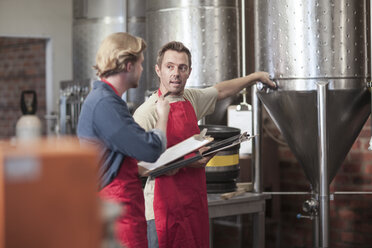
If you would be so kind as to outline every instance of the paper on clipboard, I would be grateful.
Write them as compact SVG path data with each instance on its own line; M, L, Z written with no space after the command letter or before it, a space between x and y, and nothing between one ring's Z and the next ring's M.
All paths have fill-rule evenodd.
M194 156L186 159L178 159L175 161L159 167L150 171L148 171L145 173L153 178L163 175L169 171L187 166L189 164L203 158L205 156L213 156L220 151L224 150L237 145L254 137L250 136L245 131L244 133L214 143L210 145L208 150L202 153L203 154L198 153Z
M206 131L203 130L200 135L194 135L187 139L169 148L159 157L157 161L153 163L145 162L139 162L138 165L148 170L153 170L176 160L204 146L213 141L213 138L209 136L205 136Z

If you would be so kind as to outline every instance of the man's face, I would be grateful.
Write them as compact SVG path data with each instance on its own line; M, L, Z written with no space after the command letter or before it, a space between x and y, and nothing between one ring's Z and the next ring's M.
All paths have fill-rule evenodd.
M131 77L130 82L131 80L130 88L137 88L139 84L139 80L140 80L143 69L142 64L144 60L144 58L143 53L141 53L138 59L133 65L133 69L130 79Z
M169 50L164 53L163 60L161 66L156 65L155 68L157 74L160 80L160 89L163 94L166 92L171 92L172 95L182 95L188 78L191 72L191 68L189 67L189 63L187 54L183 52L178 52L173 50Z

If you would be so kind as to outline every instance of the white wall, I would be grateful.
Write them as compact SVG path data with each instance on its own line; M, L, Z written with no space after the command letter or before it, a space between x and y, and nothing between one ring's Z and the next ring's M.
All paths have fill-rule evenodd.
M39 38L48 38L47 49L47 54L49 51L49 56L47 56L47 66L49 66L49 72L47 71L46 80L47 108L48 112L57 109L57 102L59 94L59 82L65 80L72 80L72 30L73 14L72 0L0 0L0 36Z

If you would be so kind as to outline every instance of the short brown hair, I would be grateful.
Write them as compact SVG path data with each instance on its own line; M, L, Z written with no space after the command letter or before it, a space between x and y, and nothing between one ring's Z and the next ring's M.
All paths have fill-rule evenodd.
M182 52L186 53L188 57L189 65L188 65L191 69L191 53L189 49L181 42L175 41L171 41L163 46L158 52L157 63L158 66L161 67L162 61L164 57L165 52L169 50L177 51L178 52Z
M105 38L101 43L96 55L96 65L92 67L97 71L96 75L104 78L109 76L126 70L127 62L136 62L141 54L145 49L146 45L145 41L141 38L122 32L117 32L119 33L114 33Z

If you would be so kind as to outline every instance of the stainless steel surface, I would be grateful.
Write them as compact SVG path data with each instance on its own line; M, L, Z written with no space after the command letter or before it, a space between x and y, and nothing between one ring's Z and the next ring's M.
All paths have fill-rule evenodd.
M265 212L263 211L257 214L253 215L253 246L254 248L258 248L265 247Z
M310 192L287 192L281 191L283 192L262 192L262 194L269 195L311 195L314 193Z
M253 135L258 135L252 141L252 155L253 173L252 171L253 179L253 191L257 193L262 193L263 189L263 176L261 172L261 158L262 154L261 149L261 143L262 139L260 134L262 134L262 105L257 95L257 87L255 84L251 89L253 116L252 114L252 119Z
M242 57L241 55L242 63L242 72L241 76L245 76L246 74L246 61L247 57L246 46L246 16L245 12L246 10L246 6L245 4L246 0L241 0L241 36ZM245 103L245 88L244 90L243 97Z
M320 247L329 248L329 239L330 235L329 230L329 213L330 215L329 204L330 201L329 196L328 167L328 155L327 124L327 97L327 88L328 82L318 82L317 85L317 101L318 123L318 134L319 142L318 146L319 162L319 199L320 203L319 214L320 225L319 234L319 243Z
M313 234L312 232L313 238L313 246L314 248L318 248L319 247L320 233L320 220L319 215L315 215L313 220L312 222Z
M120 32L127 32L133 35L145 38L145 0L73 0L74 11L73 32L73 72L74 80L96 79L95 71L91 68L95 63L95 55L102 40L111 33ZM137 106L144 101L146 88L146 76L143 72L138 88L129 90L126 95L126 100Z
M281 131L292 151L303 168L307 177L313 186L314 191L318 192L319 183L318 152L317 120L316 97L316 91L283 91L279 90L268 93L264 92L258 92L259 96L272 118ZM328 175L330 183L336 174L338 169L351 147L368 117L370 112L370 102L368 90L361 88L350 89L330 90L328 92L327 116L328 150Z
M148 60L148 50L150 50L152 46L152 41L146 38L146 0L127 0L127 31L131 34L139 37L144 38L147 43L147 47L144 53L145 60ZM143 66L143 72L140 81L139 86L135 89L129 89L127 96L127 101L133 103L135 109L144 102L146 90L148 90L148 78L146 72L146 64L144 61Z
M92 67L95 63L95 56L101 42L108 35L115 32L122 32L127 30L127 0L102 0L74 0L73 3L74 9L73 32L73 68L74 80L96 79L95 72Z
M297 78L293 79L289 78L275 79L274 80L278 87L277 91L281 92L282 91L299 91L303 92L310 91L317 91L317 82L324 81L328 82L328 88L331 90L340 90L360 88L365 89L365 81L367 77L364 77L342 78L333 77L335 78L327 78L323 77L315 78ZM269 89L268 92L276 91L277 90Z
M225 200L221 198L221 194L208 194L208 199L209 217L210 219L218 217L222 217L227 216L245 214L253 214L253 247L256 248L260 248L265 247L265 216L266 200L272 198L268 195L259 194L253 193L248 193Z
M366 83L366 87L368 88L369 92L372 92L372 81L370 81ZM371 152L372 148L372 136L371 134L371 138L370 138L368 150L370 150ZM372 131L372 122L370 123L371 129ZM371 103L372 101L372 93L371 95ZM372 36L372 30L371 32L371 38ZM372 104L371 106L371 112L372 110ZM371 8L372 10L372 7Z
M265 207L265 200L272 198L268 195L259 194L255 193L251 193L247 192L247 193L231 198L227 200L221 198L221 194L208 194L208 198L209 218L213 218L227 216L264 211Z
M370 26L371 28L372 26L372 20L371 16L372 12L372 1L370 0L369 3L370 22ZM367 82L367 87L368 87L370 92L372 92L372 82L371 80L368 84ZM370 140L368 150L372 151L372 134ZM370 27L369 34L370 41L371 43L372 37L372 31ZM370 49L370 59L372 59L372 49ZM370 61L370 70L372 74L372 64ZM372 101L372 93L371 95L371 103ZM372 121L371 123L371 131L372 129ZM372 106L371 107L372 109Z
M151 46L148 51L148 59L147 74L149 77L149 89L157 89L158 85L158 78L154 71L158 49L166 43L175 40L183 42L191 51L192 55L192 72L188 80L187 87L192 87L201 88L214 85L215 83L240 76L240 43L238 17L239 13L238 4L238 0L225 0L221 1L203 0L182 1L174 0L156 1L148 0L146 16L147 20L147 39L151 42Z
M88 80L83 80L81 81L64 81L60 83L59 109L58 118L57 116L58 123L55 124L59 126L53 129L58 133L55 134L76 134L78 119L83 102L88 94L91 88L91 82Z
M346 194L354 195L352 194L357 195L367 195L372 194L372 192L370 191L351 191L353 192L349 191L335 191L337 192L332 192L333 195L346 195L344 194L348 195Z
M269 72L276 78L336 78L365 77L368 71L367 56L367 45L366 1L351 1L347 0L329 1L319 1L315 0L307 1L281 0L255 0L256 25L257 25L255 41L257 55L256 67Z
M312 186L312 191L319 201L320 209L319 216L315 214L314 229L314 247L329 247L329 185L368 117L370 112L369 105L371 100L364 84L369 76L367 40L366 30L367 26L366 1L350 1L346 0L330 1L254 0L255 17L254 22L255 32L256 70L262 70L267 71L274 77L279 88L275 90L260 91L258 95L274 121L281 131L289 146L304 169L306 175ZM316 82L327 82L322 85Z
M303 203L303 208L302 208L304 212L311 214L317 214L319 210L319 203L316 199L312 198L307 200Z

